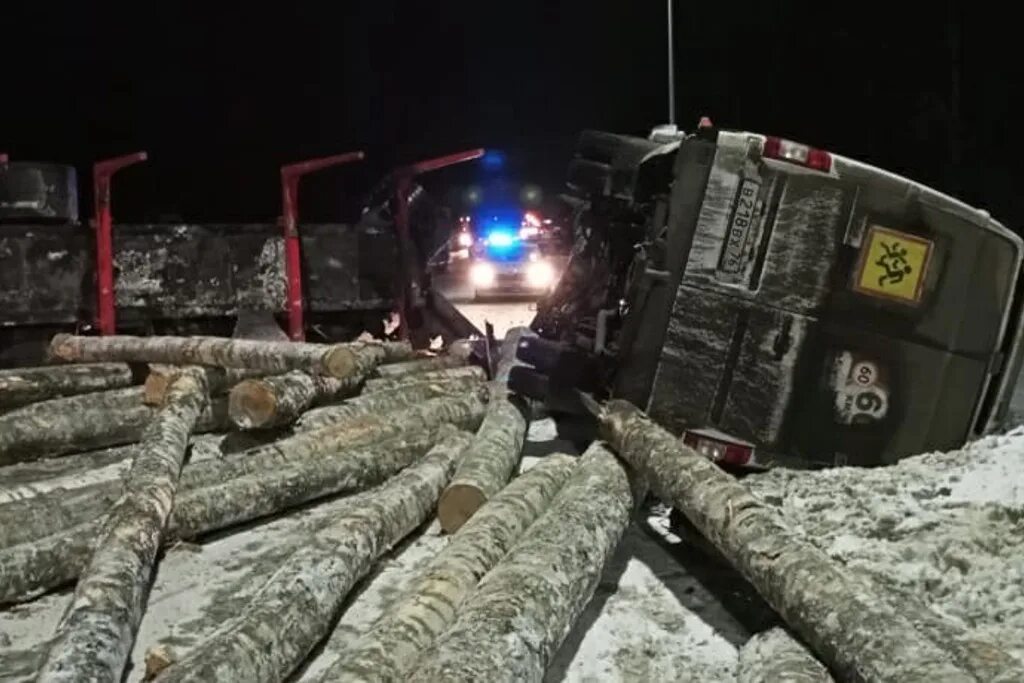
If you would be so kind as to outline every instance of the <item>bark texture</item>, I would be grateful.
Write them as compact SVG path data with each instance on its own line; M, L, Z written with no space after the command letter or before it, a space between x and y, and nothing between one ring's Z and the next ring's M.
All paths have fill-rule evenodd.
M164 529L172 508L176 489L190 434L208 398L202 373L183 373L173 381L166 404L148 427L130 471L125 494L114 506L104 522L94 551L78 583L70 606L59 624L39 676L40 681L121 680L142 615L157 554L162 542Z
M467 434L455 434L433 448L428 455L365 498L365 504L319 530L304 547L296 551L258 591L239 616L223 625L215 634L181 660L170 665L155 680L161 683L193 681L243 682L282 681L297 668L320 640L327 634L349 590L369 570L378 557L427 519L469 438Z
M423 358L397 363L377 366L376 375L382 378L395 378L412 374L418 374L466 366L467 358L456 355L441 355L433 357Z
M623 465L600 443L589 448L547 511L535 522L460 607L455 622L419 657L407 679L420 682L541 681L549 662L596 589L602 570L630 521L635 502L634 484Z
M95 484L111 481L122 477L128 470L135 451L135 445L126 445L58 458L14 465L0 469L0 519L7 519L5 512L7 504L17 501L25 501L52 494L59 491L73 491Z
M80 394L129 387L135 382L130 367L123 363L97 363L92 364L49 366L0 370L0 410L6 410L43 400Z
M820 663L807 648L784 629L776 628L755 635L740 649L736 683L832 683L833 679L824 665Z
M237 468L221 467L225 461L211 460L191 466L207 465L193 481L207 485L187 487L188 467L182 473L181 486L165 535L166 540L189 538L263 517L330 494L359 489L378 483L414 460L439 439L450 435L455 427L443 425L437 430L423 430L368 446L318 458L289 462L264 462L267 467L258 467L239 477ZM77 507L71 514L78 515L73 520L52 516L64 525L47 535L37 523L35 534L29 541L0 550L0 604L26 600L75 580L89 559L90 542L100 531L104 513L118 498L111 486L88 518L84 518Z
M296 342L262 341L215 337L141 337L123 336L87 337L68 335L56 335L50 344L50 354L56 359L73 362L94 361L116 361L158 363L176 365L206 365L264 370L279 373L296 370L342 378L367 371L380 362L403 360L412 357L412 348L400 342L339 344L327 345Z
M232 421L238 428L245 429L267 428L289 424L294 421L313 404L344 396L356 392L363 376L357 375L344 379L314 375L301 371L294 371L284 374L265 378L244 380L236 385L229 393L229 414Z
M832 669L846 679L868 681L971 681L976 679L953 664L946 650L925 638L903 614L885 601L870 583L843 571L836 563L790 530L777 512L755 499L746 487L654 423L636 407L618 399L604 405L598 415L604 435L623 458L647 477L656 495L680 510L704 534Z
M508 551L511 546L550 504L576 466L576 458L566 455L552 455L513 481L495 497L454 536L449 544L430 564L403 600L394 606L323 675L321 681L397 682L403 680L415 660L454 620L459 606L480 580Z
M267 371L242 368L228 368L205 366L201 366L206 379L208 393L212 396L224 394L241 381L266 375ZM163 405L168 386L173 378L181 370L178 366L158 364L151 364L143 386L144 390L143 400L147 405L158 406Z
M524 408L514 400L510 400L502 387L491 385L492 392L483 421L465 457L461 462L455 476L441 497L438 508L438 518L443 529L449 533L454 533L482 506L505 486L519 462L528 425Z
M440 438L450 437L457 429L450 425L442 425L436 429L425 429L372 445L301 461L292 466L257 472L210 486L184 490L175 506L168 529L168 536L177 539L189 539L205 533L263 517L329 495L360 490L379 484L420 458Z
M330 405L308 411L301 416L294 427L298 432L317 428L369 414L390 412L415 405L437 397L462 395L480 387L480 381L475 377L437 382L426 382L406 385L394 389L356 396L338 405Z
M460 379L473 378L483 382L486 378L486 374L483 369L477 366L464 366L452 368L412 374L401 375L394 377L384 377L367 380L364 386L364 393L378 392L400 388L416 383L429 382L437 382Z
M0 466L139 441L146 427L156 413L156 409L143 403L141 386L49 400L22 407L0 416ZM203 410L196 428L197 432L225 429L228 425L226 401L213 401Z
M315 430L250 449L228 458L210 459L186 465L181 475L181 488L191 489L217 485L239 477L272 473L318 458L334 455L346 450L434 429L441 424L450 423L464 429L473 429L479 426L485 410L479 391L459 397L443 397L390 413L367 415L336 423L328 429ZM59 490L41 496L0 506L0 516L5 522L0 528L0 548L45 541L45 537L85 524L105 513L122 493L122 480L112 477L72 492ZM21 595L20 591L11 592L0 587L0 598ZM53 587L53 583L44 583L43 587ZM258 501L250 501L251 505L258 506ZM48 561L56 561L51 554Z

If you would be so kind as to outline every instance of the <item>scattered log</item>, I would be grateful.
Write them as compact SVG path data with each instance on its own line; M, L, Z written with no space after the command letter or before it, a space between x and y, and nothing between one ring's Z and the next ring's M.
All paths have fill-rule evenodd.
M467 430L478 427L485 410L479 391L459 397L443 397L390 413L366 415L332 425L329 429L311 430L300 435L255 447L229 458L207 460L186 465L181 476L181 488L190 489L216 485L234 478L279 470L312 458L335 454L344 450L435 428L442 423L450 423ZM59 490L37 497L0 506L0 516L5 522L0 528L0 548L29 543L88 522L105 513L122 494L122 483L119 477L112 477L73 492Z
M317 428L369 414L390 412L415 405L434 398L461 395L480 386L480 380L473 378L465 378L438 382L425 382L406 385L393 389L356 396L338 405L330 405L308 411L301 416L294 426L295 431L304 431Z
M4 505L16 501L29 500L61 489L70 491L97 483L109 481L119 478L127 472L136 446L132 444L50 459L15 464L0 469L0 519L7 519L4 512Z
M434 382L471 378L481 381L486 380L486 373L482 368L472 365L433 371L372 379L366 381L363 390L365 394L401 388L415 383Z
M458 355L441 355L433 357L424 358L392 364L381 365L376 368L376 376L383 378L395 378L413 374L423 374L423 373L462 367L467 365L467 359Z
M237 384L229 393L229 414L233 423L242 430L267 428L289 424L294 421L311 406L317 403L355 393L363 377L358 375L345 379L313 375L300 371L293 371L280 375L256 379L247 379Z
M430 428L367 446L348 450L318 458L305 459L291 466L262 471L231 479L219 484L184 491L175 507L168 529L168 537L176 539L191 539L206 533L270 515L326 496L360 490L379 484L411 464L429 450L433 444L457 431L452 425L442 425L436 429Z
M146 432L131 468L125 493L112 509L104 523L92 556L77 585L71 604L59 624L38 678L43 681L121 680L145 606L153 569L173 503L190 433L208 399L203 374L196 372L183 372L170 386L166 404L157 414Z
M460 607L454 623L415 662L406 680L422 682L447 681L469 682L476 681L541 681L547 666L596 589L602 570L628 525L640 494L639 487L616 457L601 444L594 443L581 458L572 475L547 510L484 578Z
M126 336L86 337L70 335L56 335L50 345L50 354L56 359L70 362L113 361L157 363L176 365L209 365L225 367L255 369L279 373L296 370L342 378L368 371L381 362L404 360L412 357L412 349L406 344L397 342L337 344L329 345L296 342L266 341L213 337L138 337Z
M377 444L380 448L400 450L386 440L407 436L447 423L470 429L479 424L485 409L479 393L454 399L449 397L426 402L422 405L382 417L376 416L373 425L344 426L328 437L323 430L307 432L301 436L314 435L312 439L288 438L270 445L251 449L231 458L207 460L187 466L181 476L180 485L183 492L178 504L184 510L192 490L218 485L230 479L251 475L256 481L248 480L238 486L256 490L260 485L258 480L269 472L294 468L327 457L347 458L344 449ZM80 523L76 526L59 526L67 521L56 515L42 519L51 526L49 536L35 535L31 541L0 550L0 604L26 600L74 580L88 558L89 540L95 537L100 522L94 517L84 517L76 506L65 513ZM249 514L260 516L277 511L269 505L276 500L300 500L304 491L294 492L288 488L293 480L290 474L272 480L281 484L281 492L262 490L267 501L251 500L240 494L231 497L237 508L221 507L224 520L240 519ZM199 528L193 522L190 530L182 533L193 534L213 530L210 526ZM191 518L215 519L212 512L199 510ZM375 448L377 459L386 460ZM225 526L228 520L216 523Z
M128 365L123 363L98 363L67 366L46 366L0 370L0 410L6 410L43 400L80 394L129 387L134 383L133 374Z
M411 466L363 499L363 504L318 531L279 568L248 603L239 616L223 625L216 633L181 660L164 669L155 680L161 683L192 681L281 681L294 671L329 630L353 584L368 572L377 558L426 520L434 507L438 496L453 471L457 459L470 440L467 434L454 434L431 450L419 463Z
M740 649L737 671L737 683L777 683L783 681L790 683L832 683L833 679L824 665L820 663L807 648L784 629L774 628L755 635Z
M952 663L945 648L939 647L923 636L905 616L879 596L870 583L849 573L790 529L775 510L755 499L746 487L654 423L635 406L617 399L602 406L598 412L602 432L619 454L648 479L656 495L684 513L693 525L732 563L798 634L843 678L868 681L969 681L974 679Z
M28 405L0 416L0 466L139 441L157 409L142 403L142 387L128 388L55 399ZM204 409L196 429L199 432L226 428L228 424L226 402L214 401Z
M241 368L226 368L206 366L197 366L201 368L205 375L208 391L211 396L224 394L241 381L266 375L266 371ZM143 388L143 402L152 406L158 406L163 405L168 385L173 377L181 370L178 366L158 364L151 364Z
M465 458L461 461L455 476L441 497L438 508L438 518L444 531L454 533L483 505L503 487L512 475L520 458L528 426L528 411L526 405L517 398L509 396L506 380L496 380L489 385L490 399L485 417ZM513 328L507 334L498 365L498 376L507 378L508 371L515 362L516 345L525 328Z
M342 653L339 659L322 677L322 681L343 680L352 683L359 681L402 681L416 659L454 620L459 606L484 575L502 559L512 545L549 505L575 467L577 458L565 455L552 455L511 482L454 535L449 545L431 562L403 600L374 624L370 631Z

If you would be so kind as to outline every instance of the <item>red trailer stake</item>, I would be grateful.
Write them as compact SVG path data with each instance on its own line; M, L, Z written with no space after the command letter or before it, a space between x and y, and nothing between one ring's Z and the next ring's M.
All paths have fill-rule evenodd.
M93 168L95 207L96 251L97 265L97 293L96 324L101 335L115 335L116 325L113 266L112 221L110 191L112 175L120 169L147 160L147 155L145 151L96 162Z
M302 285L301 249L298 227L298 186L301 176L329 167L361 160L366 156L361 150L282 166L281 172L283 214L282 218L285 246L286 289L288 318L288 336L294 341L304 341L304 319Z

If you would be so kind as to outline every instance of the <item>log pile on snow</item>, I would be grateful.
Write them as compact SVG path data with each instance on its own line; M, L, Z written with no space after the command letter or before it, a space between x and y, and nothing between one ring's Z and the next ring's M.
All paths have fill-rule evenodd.
M471 362L468 345L458 343L440 355L416 354L403 342L367 342L328 345L210 338L56 337L50 353L67 364L0 374L0 466L0 530L0 604L20 603L74 583L69 605L52 630L4 664L0 631L0 674L45 681L123 680L130 661L145 662L145 678L169 681L542 681L603 581L603 573L648 490L678 509L787 623L750 639L729 667L737 681L1024 681L1017 653L1024 646L970 627L978 596L964 593L954 617L931 608L940 591L957 593L956 576L978 570L967 555L986 552L979 530L1023 541L1020 508L957 506L957 491L977 486L959 479L902 492L886 482L886 470L778 471L737 481L655 424L634 406L614 399L594 408L602 436L580 457L554 453L530 465L521 460L530 422L529 404L506 388L522 330L508 333L493 376ZM151 584L168 548L278 522L288 510L303 520L279 547L265 548L268 565L238 585L202 636L188 643L147 633L144 620ZM354 635L338 625L362 580L386 569L389 553L429 522L447 533L406 586ZM878 570L878 562L901 567L886 533L945 543L936 551L949 573ZM917 467L952 467L941 455L894 467L904 487ZM985 576L1009 598L1020 585L1017 575ZM336 641L336 656L307 670L322 643ZM880 520L857 510L870 495L887 517ZM929 497L951 499L940 514L928 506ZM842 505L844 513L818 514L826 505ZM954 524L955 534L935 530L938 524ZM220 446L198 454L198 442Z

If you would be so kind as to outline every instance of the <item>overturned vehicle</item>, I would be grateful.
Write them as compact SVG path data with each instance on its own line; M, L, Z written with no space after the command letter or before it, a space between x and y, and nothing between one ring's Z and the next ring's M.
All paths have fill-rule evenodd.
M576 240L570 265L552 295L541 303L532 327L543 339L519 354L538 368L520 371L519 386L556 406L573 404L566 385L629 399L698 450L724 464L745 467L785 462L795 465L885 464L914 453L957 448L966 440L997 428L1007 411L1021 363L1022 239L982 211L907 179L839 155L778 138L705 126L692 135L657 131L647 139L596 132L582 133L569 172L569 200L577 205Z

